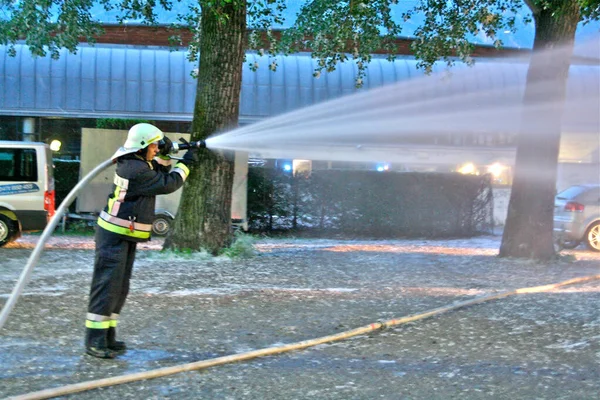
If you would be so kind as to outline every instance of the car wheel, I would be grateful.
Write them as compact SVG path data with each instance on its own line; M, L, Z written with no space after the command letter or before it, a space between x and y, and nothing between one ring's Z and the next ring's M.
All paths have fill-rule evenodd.
M17 224L5 215L0 214L0 247L12 241L17 235L17 228L15 227Z
M600 251L600 222L597 222L591 226L587 231L585 237L586 241L586 245L592 250L596 251Z
M170 230L172 226L173 219L171 217L164 215L157 215L154 220L152 224L152 230L155 235L160 236L165 236Z

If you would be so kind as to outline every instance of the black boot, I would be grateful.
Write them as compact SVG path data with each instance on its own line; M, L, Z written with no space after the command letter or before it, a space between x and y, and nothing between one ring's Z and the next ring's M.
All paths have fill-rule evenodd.
M85 338L86 353L90 355L98 358L111 359L116 357L117 353L108 347L107 343L107 339L108 329L96 329L86 328L86 340Z
M114 327L110 327L109 329L108 327L107 338L107 346L109 349L119 353L123 353L125 352L127 348L126 344L122 341L117 341L116 338L116 330Z

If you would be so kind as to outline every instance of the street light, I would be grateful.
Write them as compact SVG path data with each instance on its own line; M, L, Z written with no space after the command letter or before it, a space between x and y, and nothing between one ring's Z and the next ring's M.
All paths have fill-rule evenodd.
M495 163L489 166L488 167L488 173L492 174L493 177L497 179L501 175L505 168L504 166L499 163Z
M57 139L53 140L52 140L50 144L50 149L55 152L61 151L60 150L62 144L60 140L55 140Z
M458 169L458 172L462 174L476 174L476 172L477 172L474 164L472 163L467 163Z

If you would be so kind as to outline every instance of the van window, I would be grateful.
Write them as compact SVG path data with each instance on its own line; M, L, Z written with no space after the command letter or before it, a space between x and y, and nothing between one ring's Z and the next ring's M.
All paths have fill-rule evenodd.
M37 158L35 149L20 149L4 148L0 150L0 181L19 181L34 182L38 180L37 171Z

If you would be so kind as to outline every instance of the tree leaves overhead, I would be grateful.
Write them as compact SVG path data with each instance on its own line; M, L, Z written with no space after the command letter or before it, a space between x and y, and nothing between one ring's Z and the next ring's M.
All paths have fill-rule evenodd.
M32 53L37 56L44 56L49 52L53 58L58 58L60 49L65 48L71 52L76 53L79 42L96 43L96 38L104 32L100 22L93 18L91 11L94 6L99 5L107 11L117 11L117 21L122 22L129 19L138 20L142 23L152 25L156 24L156 9L160 7L166 10L171 10L172 2L168 0L129 0L116 1L106 0L27 0L14 2L3 0L0 4L0 44L9 45L9 53L14 55L14 44L20 40L24 40Z
M424 23L415 32L416 39L412 46L413 53L420 61L418 66L430 71L434 62L441 58L450 65L454 63L454 56L469 64L472 62L471 55L474 49L469 37L483 35L493 40L496 47L502 47L502 41L496 38L499 31L516 31L515 23L517 15L522 11L523 2L519 0L458 0L451 2L444 0L422 0L418 6L404 15L405 19L409 19L416 13L422 13L425 17Z
M392 19L391 8L398 1L392 0L351 0L347 1L325 0L313 0L307 2L301 9L297 20L292 28L285 31L280 42L280 52L287 53L293 51L306 50L311 51L314 58L318 58L318 67L313 74L318 77L323 70L332 71L338 62L346 62L351 58L356 62L358 67L357 86L361 86L364 75L373 53L380 51L387 53L389 60L393 60L399 51L396 39L400 34L402 27Z
M286 0L256 0L248 2L248 24L250 31L248 38L248 48L258 50L261 55L266 53L274 58L279 50L278 42L279 38L273 31L273 26L283 24L285 20L284 13L287 8ZM270 69L275 70L278 65L274 61L268 65ZM249 65L250 69L254 71L259 67L257 63Z
M581 10L582 19L584 23L588 23L591 21L600 19L600 0L580 0L581 7L582 11Z
M91 0L80 0L69 2L43 0L39 1L2 2L2 9L8 18L0 20L0 43L9 46L9 54L14 55L14 43L19 40L24 40L34 55L44 56L49 52L53 58L58 58L60 49L65 48L72 52L76 52L76 47L81 39L95 44L94 38L102 32L101 26L92 20L90 9L95 2Z
M357 86L361 86L369 62L374 53L383 53L392 61L400 51L397 39L401 34L402 25L417 15L425 19L416 30L412 51L420 61L419 66L429 72L436 60L443 59L450 65L459 59L470 64L474 46L470 41L479 34L495 40L499 31L516 31L516 17L523 14L526 8L558 10L561 0L409 0L305 0L293 27L281 33L273 28L283 24L288 0L248 0L247 7L249 32L248 48L270 56L268 67L274 71L277 67L276 55L300 51L311 51L318 62L314 74L317 78L322 71L332 71L339 62L356 62L358 68ZM75 53L79 42L95 43L97 37L103 33L100 23L94 20L91 9L98 5L116 14L119 22L132 21L148 25L156 25L159 10L171 10L176 2L188 5L188 11L179 15L171 41L175 47L185 44L177 29L190 31L188 59L193 62L198 60L199 24L202 4L219 16L219 10L228 5L246 6L246 2L239 0L97 0L24 0L20 1L0 0L0 44L9 45L9 52L14 55L14 43L23 39L34 55L45 56L48 52L57 59L61 47ZM583 22L600 19L600 0L579 0ZM409 4L414 6L400 16L399 6ZM496 39L495 46L502 46L502 42ZM255 71L259 66L254 64L249 67ZM227 23L224 13L221 23Z

